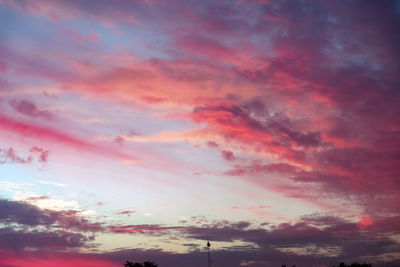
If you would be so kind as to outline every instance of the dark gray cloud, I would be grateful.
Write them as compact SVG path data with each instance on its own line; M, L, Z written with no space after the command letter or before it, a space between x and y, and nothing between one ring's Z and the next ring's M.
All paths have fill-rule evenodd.
M69 248L73 248L88 247L87 242L95 239L93 236L87 236L83 234L79 233L69 232L65 230L61 231L32 230L22 229L24 230L17 230L11 227L8 227L0 229L0 247L4 247L8 249L17 250L36 249L48 249L57 251L64 250Z
M333 264L343 261L362 261L366 257L395 253L400 249L400 245L388 236L399 233L398 222L398 216L378 218L372 218L374 223L363 225L327 214L312 214L301 218L294 224L285 223L274 226L268 223L263 226L244 221L233 222L225 221L199 221L195 217L191 223L187 223L183 226L149 225L110 225L103 223L93 223L84 218L76 211L57 211L43 210L33 205L23 202L0 199L0 222L3 226L0 232L0 247L10 249L15 251L44 249L61 252L70 248L90 247L90 243L95 240L94 233L105 233L137 235L160 236L174 240L186 240L185 246L192 248L192 252L180 254L166 252L160 249L146 250L139 249L125 250L120 250L95 256L109 259L116 262L122 262L126 260L144 261L149 260L155 261L162 266L174 266L188 264L192 261L202 265L200 260L205 257L204 247L196 245L199 240L205 244L208 239L212 244L216 242L234 242L239 241L246 242L246 245L235 245L216 250L212 247L212 254L218 266L238 266L247 262L250 266L275 266L284 263L311 266L315 264ZM375 262L375 266L380 266L380 262Z
M92 223L80 215L78 211L70 210L57 211L41 209L34 205L20 201L13 201L5 199L0 199L0 223L7 224L17 224L25 226L43 226L49 228L60 229L64 229L83 232L97 232L102 230L102 227L100 223Z

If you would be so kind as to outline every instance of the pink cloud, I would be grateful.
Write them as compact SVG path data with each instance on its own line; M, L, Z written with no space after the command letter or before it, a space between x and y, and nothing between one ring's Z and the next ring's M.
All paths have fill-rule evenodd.
M174 157L183 143L196 144L190 154L195 160L203 155L195 152L206 143L209 153L220 152L230 169L219 172L284 196L313 203L321 209L346 215L362 211L358 223L340 222L331 218L309 218L293 225L281 225L272 231L241 231L246 222L236 226L220 224L208 230L193 228L190 235L201 239L211 232L225 241L245 235L252 242L257 234L273 239L282 246L290 245L290 234L303 246L309 240L334 242L350 251L357 246L336 240L335 235L344 233L359 237L359 231L398 231L390 226L398 223L399 198L399 93L400 41L399 37L398 8L390 1L361 5L356 1L344 4L333 2L239 1L218 3L210 1L186 2L182 1L136 2L118 1L111 3L88 4L81 1L5 1L9 7L18 9L24 16L41 15L59 22L78 19L98 28L106 25L120 32L121 40L103 30L105 44L98 42L100 36L72 28L60 32L76 43L88 43L90 49L50 44L52 50L35 42L27 49L18 49L6 40L0 47L0 72L7 77L0 80L0 87L10 89L10 82L18 81L19 93L34 93L45 84L46 90L53 93L78 95L83 100L101 100L127 110L133 106L141 106L134 112L155 113L160 117L179 121L179 126L173 125L168 133L132 137L119 132L111 135L122 146L114 147L97 143L81 136L81 127L73 134L61 130L50 111L28 100L15 101L11 106L25 122L15 120L6 115L0 116L0 131L30 140L45 148L53 144L119 159L133 159L122 151L131 149L144 158L144 166L176 174L188 169L201 173L213 174ZM109 231L128 233L168 232L169 226L154 225L117 225ZM30 162L30 158L22 156L12 149L4 149L1 154L10 162ZM43 162L48 161L49 151L36 147L30 152ZM138 145L139 139L149 146L156 146L154 151ZM96 126L99 132L109 132L108 126ZM373 251L379 251L379 240L375 240ZM320 224L329 228L325 231L312 225ZM41 83L31 85L30 79L39 79ZM38 123L39 119L47 120L46 127ZM12 94L11 90L2 90L2 95ZM196 128L176 131L181 126ZM131 43L142 45L132 48ZM1 110L11 114L7 108Z
M87 255L75 253L66 254L58 253L48 253L44 252L40 253L36 252L17 252L2 248L0 251L0 265L4 266L15 267L22 267L26 266L39 267L47 267L56 266L65 267L73 265L77 266L100 267L105 267L118 266L122 265L93 255Z
M393 23L393 12L389 10L390 5L383 5L378 8L389 15L386 19L373 14L376 24L366 25L363 31L354 31L356 36L350 35L340 20L354 20L354 29L358 29L371 10L371 5L358 11L334 12L344 7L333 4L322 4L306 6L314 14L337 14L336 23L326 20L327 16L308 16L300 3L289 6L279 3L268 3L261 12L254 12L253 23L245 17L240 8L228 5L202 6L198 9L183 6L191 15L183 30L174 24L180 17L170 22L168 32L172 39L172 51L168 50L169 59L160 58L138 61L129 66L94 70L95 76L81 78L67 84L66 88L79 88L93 97L117 102L121 100L178 109L185 106L184 113L193 108L193 112L180 114L181 118L191 118L193 122L206 127L206 132L218 137L219 142L238 144L244 153L275 158L282 162L275 164L236 165L227 175L240 175L247 179L250 174L259 177L248 180L263 183L261 175L271 173L279 173L286 182L317 183L322 193L331 193L336 197L351 193L362 197L374 190L393 195L396 182L396 151L393 147L400 142L396 136L397 127L387 129L386 125L395 125L398 121L395 97L391 99L396 83L393 74L397 64L389 60L387 51L397 53L394 45L388 44L383 33L392 33L394 29L379 22L381 18ZM253 43L254 51L241 50L249 44L240 44L237 40L259 36L268 33L268 38L259 43ZM387 73L383 69L367 67L376 61L388 63ZM365 55L368 64L360 64L348 54ZM74 2L68 5L84 12L93 12L85 6ZM222 146L225 159L234 159L227 148ZM299 187L302 194L289 194L307 198L307 188ZM372 47L378 47L382 52L379 56ZM226 37L223 41L217 37L216 32ZM366 43L360 43L358 37L365 37ZM379 176L384 177L385 183L380 183ZM266 53L265 44L272 53ZM219 12L209 14L214 8ZM188 31L194 26L198 31ZM102 5L99 10L105 12Z
M61 34L76 41L81 42L92 42L97 43L99 40L99 35L95 33L85 34L78 32L71 28L67 28L61 32Z
M224 150L222 151L221 152L221 153L224 159L228 161L234 161L236 158L234 154L232 153L234 152Z
M233 61L234 62L238 60L236 53L236 51L231 49L217 41L217 40L197 35L191 36L184 36L177 38L176 42L178 47L180 47L185 50L192 55L196 55L203 56L207 57L209 59L213 59L218 58L221 62L221 60L229 62Z
M42 118L48 120L53 120L54 118L54 114L49 111L40 109L32 102L24 100L20 101L15 101L11 102L11 104L16 111L27 116L33 117L37 117Z
M163 232L167 232L166 235L169 231L174 230L179 230L184 228L185 227L174 226L170 226L150 225L125 225L121 226L111 226L110 229L111 232L121 234L134 234L136 233L141 234L145 234L156 235L163 234Z
M258 206L254 206L246 207L245 209L251 210L256 209L268 209L272 207L270 206L260 205Z
M8 150L0 149L0 164L11 163L31 163L33 158L30 156L24 158L20 156L18 156L13 148L9 148Z
M92 153L97 153L101 152L102 155L106 150L108 156L121 159L127 159L131 158L131 157L115 149L91 143L55 129L43 126L37 126L37 125L20 122L13 120L7 117L0 117L0 130L14 133L15 134L23 136L28 136L33 139L40 140L46 140L46 142L51 142L64 145L82 151L86 151ZM44 161L47 157L48 153L44 153L42 158Z
M0 62L0 73L5 74L8 72L8 68L6 64L7 63L5 63L1 61Z

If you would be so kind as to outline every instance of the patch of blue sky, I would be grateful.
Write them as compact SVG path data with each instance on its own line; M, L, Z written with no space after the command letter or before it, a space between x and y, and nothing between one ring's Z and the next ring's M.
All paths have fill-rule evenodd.
M55 36L57 25L48 18L45 17L32 15L28 16L16 10L0 4L0 23L6 26L0 27L0 36L3 42L6 41L10 44L15 44L19 46L23 46L27 48L41 48L36 45L42 41L43 41Z
M68 22L62 23L55 23L49 18L35 15L23 16L17 11L0 5L0 21L8 27L0 27L0 37L7 53L13 55L19 60L23 60L31 64L50 67L55 72L65 73L66 76L72 75L71 71L66 71L69 69L59 59L60 52L73 58L79 56L80 60L84 58L86 52L91 52L99 47L95 42L85 41L80 42L66 36L65 31L68 31ZM82 31L82 27L75 31L82 36L93 34L88 29L88 32ZM30 79L28 82L32 82Z
M20 90L24 90L27 88L31 88L35 87L37 88L41 87L45 88L50 86L54 84L53 80L45 79L41 76L35 76L25 75L23 76L18 73L16 73L12 71L11 71L7 73L6 78L7 82L9 85L9 87L16 91Z
M128 52L132 52L134 55L139 56L144 59L153 58L168 60L169 59L173 59L170 55L169 50L171 47L170 43L172 39L166 34L164 34L160 31L155 31L148 27L141 25L126 24L121 26L122 33L120 37L125 46L128 50Z
M63 22L63 27L72 28L81 33L88 34L97 34L99 37L99 44L103 52L111 54L114 53L127 53L132 54L140 59L155 58L153 57L162 58L169 58L167 53L165 53L162 49L168 41L167 35L161 35L142 25L133 23L120 23L109 26L96 22L98 21L82 18L77 18ZM156 49L157 46L161 49Z
M28 196L36 194L44 194L47 192L39 190L39 192L33 189L34 185L39 179L39 171L36 166L28 164L7 163L0 165L0 195L11 199L15 197Z

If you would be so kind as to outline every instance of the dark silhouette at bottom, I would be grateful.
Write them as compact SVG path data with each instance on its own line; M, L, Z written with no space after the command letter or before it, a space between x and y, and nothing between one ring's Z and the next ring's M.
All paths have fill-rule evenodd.
M124 267L158 267L158 265L153 262L149 261L143 262L143 264L139 263L133 263L129 261L127 261L124 263Z
M372 265L370 264L365 263L359 264L361 263L355 263L357 262L348 265L348 264L341 262L342 263L338 263L340 264L336 266L336 265L331 266L334 267L372 267Z
M342 262L343 263L339 263L339 265L332 265L332 267L372 267L372 265L371 264L363 263L361 264L356 262L351 264L347 264ZM286 264L284 264L280 267L287 267ZM294 267L296 267L296 265L291 266Z
M127 261L124 263L124 267L158 267L158 265L153 262L149 261L143 262L143 264L139 263L133 263L129 261ZM339 265L332 265L332 267L372 267L372 265L371 264L363 263L361 264L356 262L354 263L348 264L341 262L343 263L339 263ZM283 264L282 267L286 267L286 264ZM296 267L296 265L292 265L292 267Z

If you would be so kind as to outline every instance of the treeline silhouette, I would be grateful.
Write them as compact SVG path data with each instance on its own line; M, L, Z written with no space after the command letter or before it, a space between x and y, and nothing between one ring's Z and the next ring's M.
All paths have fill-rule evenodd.
M129 261L127 261L124 263L124 267L158 267L158 265L153 262L149 261L143 262L143 264L141 263L133 263Z
M347 264L342 262L340 263L338 264L340 265L332 265L332 267L372 267L372 265L371 264L363 263L362 264L355 262L356 263ZM287 267L286 264L283 264L282 267ZM292 265L292 267L296 267L296 265Z
M356 263L351 263L349 266L348 264L341 262L343 263L338 263L340 264L336 266L336 265L331 266L334 267L372 267L372 265L371 264L363 263L362 264L355 262Z
M158 265L153 262L149 261L148 261L141 263L135 263L128 261L127 261L123 264L124 266L125 267L158 267ZM332 265L332 267L372 267L372 265L371 264L363 263L362 264L360 263L354 262L356 263L347 264L342 262L337 265ZM282 267L287 267L286 264L283 264ZM292 265L292 267L296 267L296 265Z

